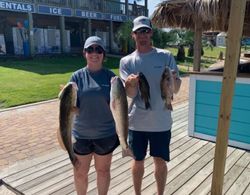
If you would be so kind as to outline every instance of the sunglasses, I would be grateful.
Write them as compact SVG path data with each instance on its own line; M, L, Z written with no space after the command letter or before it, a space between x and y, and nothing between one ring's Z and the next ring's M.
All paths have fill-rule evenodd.
M146 28L142 28L137 30L133 33L138 34L147 34L151 32L151 29Z
M104 53L104 49L103 51L102 47L99 46L95 47L89 46L91 47L86 48L85 51L89 54L95 53L99 54L103 54Z

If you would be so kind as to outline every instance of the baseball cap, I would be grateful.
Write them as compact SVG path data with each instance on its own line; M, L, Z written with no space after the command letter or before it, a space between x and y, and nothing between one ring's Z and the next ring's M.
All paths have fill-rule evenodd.
M105 51L104 43L103 42L101 38L97 36L90 36L90 38L89 36L85 42L84 46L84 50L85 49L89 47L90 47L90 46L95 44L100 46Z
M144 16L140 16L136 18L133 20L133 28L132 30L133 32L139 29L140 28L144 28L142 27L152 29L152 27L151 22L149 18Z

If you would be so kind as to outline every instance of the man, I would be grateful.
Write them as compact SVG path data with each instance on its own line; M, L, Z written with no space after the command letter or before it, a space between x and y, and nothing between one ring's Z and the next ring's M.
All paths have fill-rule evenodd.
M171 135L172 119L170 110L164 108L164 103L161 97L160 83L162 73L167 65L174 73L174 92L177 93L180 87L181 81L179 77L178 69L174 58L170 52L160 49L152 47L151 38L153 33L150 19L144 16L138 16L133 22L132 37L136 44L136 50L131 54L122 58L120 62L120 77L124 80L126 91L128 96L134 99L134 103L130 112L129 113L129 144L134 155L134 159L132 165L132 171L135 194L140 195L141 193L141 187L144 170L144 159L146 155L148 141L150 146L150 154L153 158L155 167L154 173L157 186L157 191L159 195L163 194L166 183L167 173L167 166L166 161L170 161L169 152L169 147ZM146 109L138 91L138 72L142 72L145 76L150 86L150 109Z

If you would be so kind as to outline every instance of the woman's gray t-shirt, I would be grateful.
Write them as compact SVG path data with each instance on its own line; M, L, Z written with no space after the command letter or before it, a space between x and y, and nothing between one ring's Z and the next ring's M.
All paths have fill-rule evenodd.
M116 133L115 128L115 123L109 106L110 100L110 92L111 86L110 82L111 78L115 76L115 74L109 70L104 68L98 71L92 72L86 67L73 73L73 74L70 80L71 81L76 83L78 87L77 98L77 106L79 109L79 115L76 115L72 132L75 137L79 139L96 139L108 137L113 135Z

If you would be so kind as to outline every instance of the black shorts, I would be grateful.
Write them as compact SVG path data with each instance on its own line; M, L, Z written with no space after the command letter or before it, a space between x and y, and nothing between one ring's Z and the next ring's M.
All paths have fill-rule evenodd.
M79 155L87 155L91 153L95 153L99 155L105 155L111 153L116 149L119 144L118 136L116 134L109 137L98 139L76 139L76 141L73 145L74 152Z
M150 149L150 155L154 157L160 157L166 161L170 161L170 152L169 148L171 136L171 130L166 131L162 132L145 132L139 131L129 130L129 146L133 152L135 159L139 161L144 159L146 155L148 143L149 143Z

